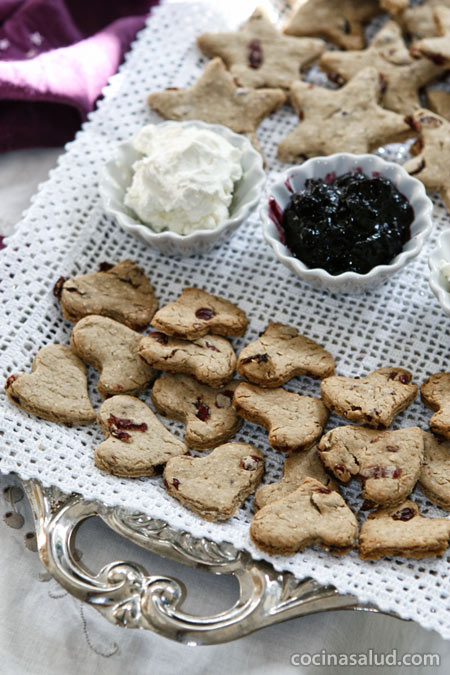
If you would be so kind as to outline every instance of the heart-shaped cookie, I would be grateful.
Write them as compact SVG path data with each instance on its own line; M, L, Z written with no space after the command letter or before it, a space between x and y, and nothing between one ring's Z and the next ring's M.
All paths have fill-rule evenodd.
M218 447L205 458L179 457L169 460L164 471L164 482L169 493L204 519L211 521L228 519L235 514L246 497L253 492L261 480L264 472L264 459L262 453L249 443L231 442Z
M231 381L235 370L236 358L234 351L229 341L222 337L211 335L191 342L173 337L169 337L160 332L153 332L141 339L139 346L139 355L147 363L161 370L191 375L200 382L209 386L219 388Z
M424 462L419 475L418 486L429 500L445 509L450 510L450 441L441 439L428 432L424 432Z
M201 289L195 288L185 288L177 300L161 308L153 317L152 324L157 330L165 334L190 340L194 340L210 333L218 335L233 337L241 336L245 333L248 323L245 312L228 300L211 294Z
M423 461L424 449L423 431L416 426L393 431L379 431L357 426L344 426L333 429L322 437L318 447L323 464L341 481L348 482L352 476L359 478L362 483L362 497L377 504L396 504L404 500L412 491L419 476Z
M332 490L338 490L338 483L328 474L324 468L317 450L317 446L315 446L304 452L292 453L287 456L283 468L283 476L280 482L266 484L262 486L255 492L254 503L255 510L259 509L272 502L282 498L294 492L303 482L305 478L310 477L319 481L326 487Z
M131 396L118 395L106 400L102 405L98 414L97 420L103 432L107 436L106 440L99 445L94 454L95 463L99 469L115 475L127 477L150 476L157 472L170 458L187 453L188 449L185 444L168 431L149 407L139 399Z
M143 336L122 324L107 317L92 315L81 319L73 329L71 337L71 346L73 351L84 361L99 371L98 391L104 397L120 394L136 395L144 391L157 375L156 371L140 359L138 353L138 346Z
M436 412L430 419L430 427L432 431L441 436L450 439L450 373L441 372L430 376L421 386L421 400L426 406Z
M240 383L234 394L233 404L237 412L245 419L260 425L267 429L269 433L268 439L271 446L277 450L286 451L298 451L308 449L321 437L329 415L328 410L320 399L289 392L281 388L271 389L266 389L246 383Z
M54 287L54 295L60 299L63 316L70 321L75 322L88 315L100 315L109 317L136 330L144 330L149 324L151 319L157 308L157 301L152 287L142 269L133 261L126 259L115 265L102 264L101 268L98 272L77 276L71 279L60 278Z
M87 377L85 364L67 346L56 344L41 348L33 361L32 374L10 375L5 383L5 391L11 401L28 412L48 420L65 424L89 424L95 421L95 412L91 404L87 390Z
M158 412L172 419L178 420L186 424L185 438L186 442L190 447L202 449L213 448L231 438L238 431L242 424L242 420L232 406L233 393L238 385L237 381L231 382L220 389L215 389L201 384L188 375L165 373L154 383L151 394L152 400Z
M353 378L341 376L335 376L329 377L322 381L322 398L326 406L331 410L347 420L376 428L384 428L389 426L396 415L405 409L417 396L417 386L411 383L411 373L405 369L393 367L382 367L361 378Z
M418 506L411 501L407 500L397 507L381 509L369 515L368 519L361 527L359 539L359 557L368 560L376 560L385 556L405 557L418 559L443 554L449 545L450 521L444 518L427 518L420 516Z
M304 375L317 379L321 379L330 375L334 372L334 360L332 355L314 341L298 332L297 328L279 323L271 322L258 340L244 347L238 358L237 369L241 376L253 383L268 388L279 387L293 377Z
M331 490L313 478L306 478L294 492L263 507L256 513L250 528L250 535L254 543L263 550L271 554L290 555L308 546L317 545L336 553L345 553L355 545L358 528L356 518L339 493Z

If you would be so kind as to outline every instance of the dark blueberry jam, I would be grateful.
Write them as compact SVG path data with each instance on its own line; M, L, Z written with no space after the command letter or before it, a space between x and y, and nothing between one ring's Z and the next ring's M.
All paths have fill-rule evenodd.
M376 265L389 263L402 249L411 236L410 226L414 218L414 212L408 200L399 192L391 181L378 175L371 178L360 172L342 174L330 182L322 179L308 179L303 190L299 193L293 194L283 214L281 223L286 239L286 244L294 256L311 268L323 268L334 276L350 270L362 274L369 272Z

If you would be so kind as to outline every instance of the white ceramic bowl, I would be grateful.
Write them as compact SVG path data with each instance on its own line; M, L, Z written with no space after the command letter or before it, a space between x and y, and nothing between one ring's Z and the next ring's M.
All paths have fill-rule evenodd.
M446 229L439 234L436 247L432 252L428 260L430 271L429 282L432 290L438 299L441 306L445 313L450 317L450 283L440 271L442 261L450 262L450 229Z
M329 156L310 159L300 166L291 167L272 185L260 213L261 217L264 237L271 246L277 258L299 277L307 281L316 288L328 290L335 293L359 293L375 287L399 270L419 253L432 228L432 202L427 196L423 184L418 180L410 176L400 165L386 161L375 155L355 155L347 153L339 153ZM411 226L411 237L402 250L389 264L375 266L367 273L346 272L335 276L320 268L309 268L292 254L281 240L283 233L278 224L274 222L274 209L282 213L286 207L293 192L298 192L303 189L305 182L308 178L324 178L329 174L341 175L358 169L370 176L379 174L391 180L397 188L409 201L414 210L414 220Z
M148 226L143 224L132 210L124 205L125 193L132 181L132 164L143 155L135 150L130 141L123 143L117 147L115 154L106 164L100 179L100 190L105 210L112 215L123 229L142 241L168 255L188 256L210 250L213 246L229 237L246 219L258 203L265 180L262 157L245 136L233 132L225 126L209 124L199 121L190 121L182 122L166 121L160 126L175 125L187 128L191 127L211 130L219 134L236 147L243 151L241 162L243 170L243 175L236 185L231 205L229 218L214 229L195 231L188 235L181 235L172 231L155 232Z

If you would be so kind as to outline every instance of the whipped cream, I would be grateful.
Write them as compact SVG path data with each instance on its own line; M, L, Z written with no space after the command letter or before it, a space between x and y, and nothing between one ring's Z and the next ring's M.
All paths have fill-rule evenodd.
M212 229L216 227L228 217L235 183L242 175L241 157L243 152L214 131L191 127L187 128L174 123L173 125L148 125L142 128L132 141L134 148L144 156L133 164L134 177L125 195L125 204L135 212L141 221L157 232L168 230L185 235L197 230Z

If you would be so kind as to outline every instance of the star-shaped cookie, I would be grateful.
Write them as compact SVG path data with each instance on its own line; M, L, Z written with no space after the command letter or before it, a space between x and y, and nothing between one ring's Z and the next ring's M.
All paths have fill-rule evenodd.
M206 33L198 37L197 43L202 52L209 57L221 57L233 76L243 86L256 88L261 87L274 87L289 88L292 82L299 79L301 68L318 58L325 48L325 42L316 38L299 38L284 35L277 30L262 9L257 8L238 32Z
M299 36L320 36L342 47L349 49L360 49L364 47L364 24L378 14L380 10L377 0L305 0L293 12L285 28L287 34Z
M419 144L414 145L422 150L412 159L406 162L403 166L408 173L421 180L427 189L439 192L447 209L450 210L450 176L448 170L448 166L450 159L450 122L426 109L418 109L410 119L410 124L420 135Z
M439 37L429 37L416 42L413 47L413 52L422 54L436 63L441 65L445 64L447 67L450 62L450 8L442 6L437 6L433 13L434 19L436 23L436 31Z
M263 119L285 102L286 94L280 89L246 89L238 86L220 58L215 58L207 65L202 75L196 83L188 89L168 90L152 93L147 98L148 104L162 116L168 119L179 120L202 120L208 123L223 124L237 133L248 134L253 138L257 127Z
M300 118L300 124L278 145L278 157L283 162L299 162L309 157L340 152L348 152L358 154L366 153L386 143L403 140L412 133L402 115L386 110L377 104L381 94L379 74L375 68L364 68L339 90L331 90L304 82L293 83L290 93L291 100Z
M322 55L319 65L327 72L334 75L334 79L343 80L348 80L355 76L362 69L369 66L375 67L382 79L382 92L381 102L384 108L407 115L420 106L418 95L418 89L433 80L443 69L426 58L415 59L411 56L404 42L400 27L393 21L389 21L377 34L367 49L359 51L344 52L338 51L328 51Z

